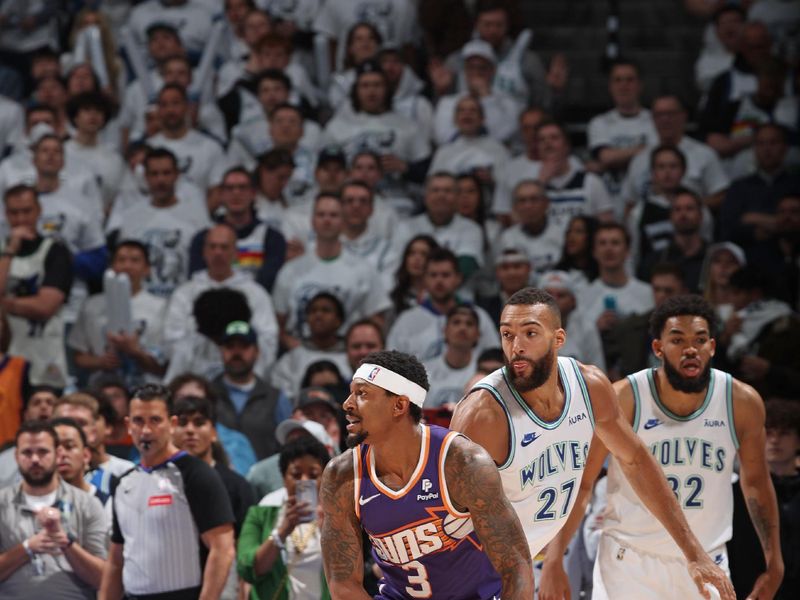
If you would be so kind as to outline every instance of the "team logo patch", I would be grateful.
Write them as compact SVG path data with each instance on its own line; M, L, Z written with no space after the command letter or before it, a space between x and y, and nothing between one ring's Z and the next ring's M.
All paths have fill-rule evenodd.
M368 375L367 378L370 381L374 381L381 369L380 367L374 367Z
M148 502L148 507L159 506L165 506L173 504L173 497L170 493L165 495L161 495L153 496L149 497Z

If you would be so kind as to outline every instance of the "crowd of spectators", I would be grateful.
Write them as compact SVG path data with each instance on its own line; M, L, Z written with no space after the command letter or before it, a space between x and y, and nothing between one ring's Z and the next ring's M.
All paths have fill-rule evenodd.
M116 481L141 459L126 423L132 393L143 384L168 385L174 444L218 469L229 494L240 551L224 593L234 599L250 581L255 598L322 598L327 592L320 576L318 533L289 509L297 480L317 477L329 457L342 449L342 401L361 358L383 347L415 354L425 364L431 384L428 418L442 421L474 380L504 364L496 325L506 298L532 284L552 293L561 309L568 341L560 353L602 368L613 381L655 364L647 324L652 309L677 293L703 294L719 316L715 366L754 386L768 402L768 453L783 509L787 583L800 586L800 478L795 457L800 445L800 6L778 0L685 0L686 10L708 20L694 73L699 104L668 92L646 98L641 64L621 57L608 64L609 110L583 123L564 123L570 72L565 55L541 56L516 0L262 0L0 1L0 447L0 597L94 597L107 550ZM61 512L60 522L32 516L52 505ZM591 519L579 543L591 557ZM286 543L304 560L287 560Z

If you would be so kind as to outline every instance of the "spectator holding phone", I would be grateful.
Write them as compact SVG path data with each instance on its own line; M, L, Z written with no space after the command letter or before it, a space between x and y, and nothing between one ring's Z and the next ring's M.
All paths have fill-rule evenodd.
M240 533L237 554L239 574L244 580L253 584L251 598L261 600L330 600L323 572L320 544L320 517L317 510L318 484L324 468L330 457L327 448L312 437L304 436L286 444L280 454L279 463L285 486L268 494L254 507L249 509Z

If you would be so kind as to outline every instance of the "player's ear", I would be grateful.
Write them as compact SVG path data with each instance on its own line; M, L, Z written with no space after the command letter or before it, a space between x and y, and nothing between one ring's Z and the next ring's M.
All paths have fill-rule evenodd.
M567 334L563 328L560 327L555 330L554 335L554 344L556 349L560 349L565 343Z
M399 395L394 397L393 410L393 417L399 417L405 414L409 413L411 403L409 398L405 395Z
M716 342L715 338L711 338L709 341L710 350L710 354L712 358L715 354L716 350Z
M660 339L654 339L651 344L651 347L654 354L658 359L663 359L663 345Z

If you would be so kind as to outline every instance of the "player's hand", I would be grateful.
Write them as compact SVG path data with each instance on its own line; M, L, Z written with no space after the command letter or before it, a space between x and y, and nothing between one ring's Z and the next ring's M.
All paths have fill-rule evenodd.
M570 588L567 575L560 560L555 560L551 562L545 560L542 567L541 576L539 580L539 585L538 600L570 600Z
M618 315L616 311L610 310L605 310L596 321L596 325L599 331L604 332L610 330L618 321Z
M746 600L772 600L774 597L782 581L782 574L767 571L759 576L755 583L753 589L748 596Z
M709 591L705 586L707 584L715 587L719 594L721 600L736 600L736 596L731 581L719 567L704 553L700 559L688 562L688 570L690 575L694 581L702 597L711 600L711 596Z

